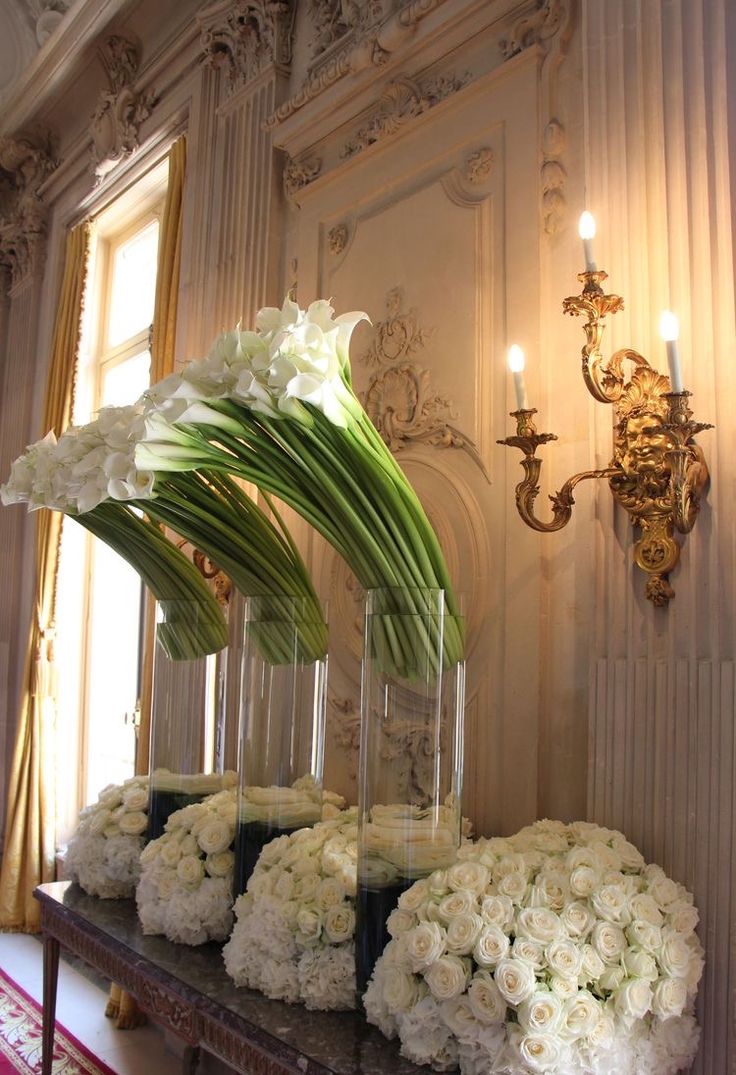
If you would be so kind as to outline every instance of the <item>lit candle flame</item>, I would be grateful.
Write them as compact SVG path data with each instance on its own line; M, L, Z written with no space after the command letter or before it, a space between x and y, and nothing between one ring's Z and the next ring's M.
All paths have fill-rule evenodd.
M667 342L679 339L679 322L677 317L672 311L663 310L660 317L659 329L662 339Z
M579 221L579 234L581 239L586 240L592 240L596 234L596 226L595 219L591 213L586 210L581 215Z
M508 364L509 368L512 373L521 373L525 368L525 357L524 352L518 344L512 344L508 351Z

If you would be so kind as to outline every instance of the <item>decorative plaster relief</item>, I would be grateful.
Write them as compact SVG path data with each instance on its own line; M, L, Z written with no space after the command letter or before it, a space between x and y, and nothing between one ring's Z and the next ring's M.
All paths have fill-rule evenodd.
M483 147L468 155L465 161L463 172L464 177L470 184L479 184L487 180L491 173L493 167L494 157L492 149L488 147Z
M416 309L402 311L403 295L401 288L393 288L387 295L387 319L376 323L373 343L357 360L368 368L375 370L361 398L366 410L385 442L392 451L397 452L416 442L443 448L457 448L465 451L488 478L485 467L473 442L450 423L457 415L450 400L432 391L430 371L411 361L411 357L424 349L431 332L420 327Z
M2 276L10 289L41 268L45 251L47 209L39 193L42 182L56 166L46 147L40 147L29 139L0 137L0 174L4 204L8 206L8 211L0 220L0 267L6 269Z
M546 41L558 33L567 20L567 0L535 0L537 8L516 21L508 37L500 41L500 47L504 58L508 59L532 45Z
M310 13L313 34L309 46L312 57L316 60L351 31L359 35L363 35L384 17L388 5L387 0L369 0L362 2L355 0L311 0Z
M321 158L310 158L299 160L288 158L283 174L283 183L286 196L291 200L296 193L318 176L321 170L322 162Z
M133 87L139 64L138 50L135 44L120 35L111 35L99 51L108 79L109 89L101 93L91 120L90 133L92 140L92 169L99 182L120 161L127 157L139 147L139 127L150 114L157 100L155 92L136 93Z
M457 91L471 79L467 72L464 76L442 76L420 83L406 77L400 77L389 84L381 96L378 108L367 124L363 125L343 147L339 153L342 158L351 157L385 137L394 133L414 118L426 112Z
M543 161L541 169L542 209L543 228L546 234L551 236L557 233L566 210L567 206L564 190L567 178L567 173L560 160L566 144L566 137L564 126L553 118L546 126L543 137Z
M233 93L258 76L268 65L273 64L283 69L288 69L292 60L293 31L296 9L295 0L218 0L197 16L201 29L201 47L207 62L225 70L229 94Z
M331 228L328 233L328 246L332 254L337 255L341 253L345 248L347 244L349 236L348 228L346 224L342 223Z

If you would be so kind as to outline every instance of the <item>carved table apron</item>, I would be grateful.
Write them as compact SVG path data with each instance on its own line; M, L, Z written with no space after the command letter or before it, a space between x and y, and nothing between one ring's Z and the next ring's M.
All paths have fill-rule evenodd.
M258 993L236 987L225 972L219 946L212 944L191 948L142 934L132 900L101 900L87 895L70 881L40 885L33 894L40 901L44 951L43 1028L43 1075L51 1075L59 952L60 945L135 996L139 1003L152 1017L189 1043L191 1071L196 1065L199 1046L205 1047L244 1075L420 1075L424 1071L399 1056L396 1044L389 1042L354 1012L308 1012L302 1007L269 1000Z

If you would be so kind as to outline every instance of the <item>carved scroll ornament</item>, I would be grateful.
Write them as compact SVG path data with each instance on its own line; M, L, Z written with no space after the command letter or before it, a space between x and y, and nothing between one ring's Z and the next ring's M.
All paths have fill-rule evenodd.
M157 98L154 92L138 93L134 87L139 61L137 47L129 40L119 35L111 35L100 50L101 58L107 74L109 89L101 93L91 120L90 131L92 142L92 169L99 182L119 162L127 157L139 147L139 127L150 114Z
M296 8L295 0L218 0L197 16L201 26L201 47L207 62L224 70L230 95L260 75L270 63L287 70L292 60L293 30Z
M44 180L57 165L46 148L25 137L14 138L0 137L0 201L3 211L0 217L0 262L6 286L11 288L41 269L45 252L47 210L40 193L40 188Z

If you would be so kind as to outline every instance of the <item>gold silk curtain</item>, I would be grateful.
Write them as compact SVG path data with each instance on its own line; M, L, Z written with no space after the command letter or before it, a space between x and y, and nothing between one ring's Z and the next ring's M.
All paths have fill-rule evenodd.
M155 383L174 371L176 326L181 257L182 235L183 198L186 164L186 137L182 136L172 145L169 156L169 167L167 191L160 231L154 314L151 348L151 384ZM149 758L154 625L154 601L148 594L145 615L145 644L141 683L140 718L136 756L136 773L148 773Z
M35 603L24 668L23 686L7 800L4 852L0 880L0 928L35 932L39 927L39 908L31 893L37 884L53 879L55 846L53 819L53 791L44 775L44 756L53 727L54 710L53 644L56 582L62 515L45 509L37 512ZM84 222L72 230L67 237L65 264L53 339L44 406L42 430L60 434L70 422L85 288L91 239L91 224Z

